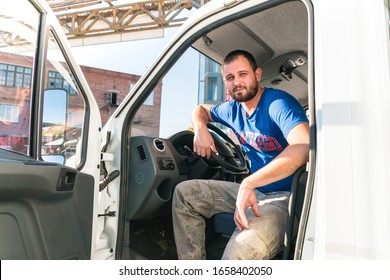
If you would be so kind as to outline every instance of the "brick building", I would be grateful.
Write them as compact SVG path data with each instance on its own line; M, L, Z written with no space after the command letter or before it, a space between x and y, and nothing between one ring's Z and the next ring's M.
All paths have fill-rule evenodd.
M32 65L33 61L32 57L0 52L0 147L10 149L16 150L23 153L27 153L27 148L29 132L30 102L30 91L32 75ZM81 66L82 70L99 107L103 126L140 77L141 76L85 66ZM160 82L149 97L137 112L133 122L133 130L139 134L159 136L160 111L162 83ZM75 91L56 69L48 62L46 68L47 75L46 79L47 87L60 88L65 88L71 97L68 105L70 109L75 108L73 113L77 112L78 100L82 101ZM74 127L81 125L82 121L79 121ZM72 116L72 122L75 122L76 117ZM68 116L68 122L71 123Z
M98 104L100 110L103 126L116 108L129 92L138 80L140 76L119 72L84 66L80 66ZM161 96L162 84L161 81L141 107L134 118L133 125L133 129L138 130L142 130L144 135L159 135L160 110L161 104Z

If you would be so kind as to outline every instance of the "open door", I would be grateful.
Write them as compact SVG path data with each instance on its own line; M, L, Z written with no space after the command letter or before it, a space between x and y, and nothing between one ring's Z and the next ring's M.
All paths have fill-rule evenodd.
M17 0L1 4L0 28L3 35L0 43L0 259L91 259L94 246L93 228L97 218L94 208L98 192L100 145L100 116L97 106L81 72L69 53L69 47L56 18L49 10L48 5L43 1Z

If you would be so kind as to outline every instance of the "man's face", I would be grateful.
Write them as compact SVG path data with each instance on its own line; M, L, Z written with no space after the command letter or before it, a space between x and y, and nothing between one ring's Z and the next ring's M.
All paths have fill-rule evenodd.
M243 56L238 56L235 60L228 64L225 64L223 68L223 76L225 83L226 87L232 98L239 102L245 102L250 100L254 98L258 91L259 83L261 76L261 69L259 68L254 71L251 67L247 59Z

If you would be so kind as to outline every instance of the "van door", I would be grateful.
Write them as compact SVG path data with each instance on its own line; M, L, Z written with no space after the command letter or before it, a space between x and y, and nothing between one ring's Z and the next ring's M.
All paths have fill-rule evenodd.
M50 11L45 1L17 0L0 4L0 26L2 35L0 41L0 244L0 259L90 259L93 248L93 227L97 217L94 208L98 192L100 148L100 117L98 108L79 68L69 53L69 46L56 18Z

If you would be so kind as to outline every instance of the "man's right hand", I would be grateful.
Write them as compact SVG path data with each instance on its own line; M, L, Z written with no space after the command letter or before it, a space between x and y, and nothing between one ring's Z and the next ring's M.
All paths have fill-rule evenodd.
M196 131L194 131L194 152L198 155L202 157L207 157L205 158L209 159L211 155L211 151L212 151L217 154L217 151L215 147L214 141L210 133L207 128L207 126L202 126L204 127L200 128Z
M214 141L207 127L207 122L213 121L210 114L210 110L212 106L211 104L202 104L195 107L192 113L192 120L194 132L194 152L198 155L202 157L207 157L208 160L211 155L211 151L217 153L215 146Z

